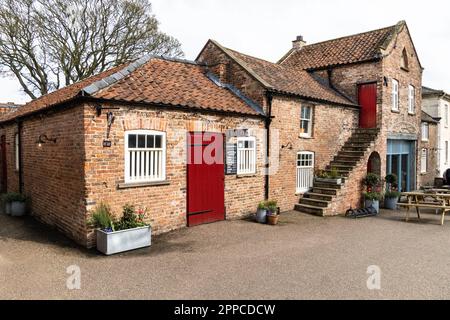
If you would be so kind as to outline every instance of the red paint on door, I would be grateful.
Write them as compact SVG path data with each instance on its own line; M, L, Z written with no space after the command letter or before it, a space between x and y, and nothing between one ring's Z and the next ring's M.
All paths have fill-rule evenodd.
M187 218L188 226L194 226L202 224L225 220L224 191L224 178L223 135L218 133L188 133L188 154L187 177Z
M7 168L6 147L6 137L3 135L0 140L0 168L0 175L1 173L0 180L0 192L2 193L6 193L7 191Z
M359 85L358 90L358 102L361 107L360 112L360 128L376 128L377 124L377 115L376 111L377 99L377 83L372 83L370 84L365 84Z

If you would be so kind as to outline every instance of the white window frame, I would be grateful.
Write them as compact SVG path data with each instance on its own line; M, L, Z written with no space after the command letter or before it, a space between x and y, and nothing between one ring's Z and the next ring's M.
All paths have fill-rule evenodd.
M411 85L409 85L408 88L408 113L411 114L415 114L415 87Z
M295 161L296 161L296 193L299 194L307 192L313 187L314 179L315 156L314 152L307 151L303 151L297 153ZM303 165L299 164L299 158L303 155L312 157L307 161L311 161L311 165ZM302 175L302 170L306 171L307 175ZM301 188L303 185L308 185L305 187ZM309 181L305 181L306 178Z
M399 111L399 81L395 79L392 79L392 111Z
M256 174L256 164L257 160L256 149L256 137L237 137L237 175L245 175ZM253 142L253 147L247 148L245 146L245 142ZM243 147L239 146L243 143Z
M15 133L14 137L15 155L15 169L16 171L20 171L20 146L19 137L19 133Z
M444 123L446 128L448 128L449 124L449 105L445 104L444 107Z
M313 113L314 111L312 106L308 105L302 105L300 109L300 129L302 129L301 127L302 121L308 121L308 126L307 128L308 132L306 133L302 132L300 133L300 137L305 138L310 138L312 137L313 119ZM308 108L310 111L310 117L308 118L304 118L303 115L303 108Z
M124 139L125 167L125 184L139 183L161 182L166 180L166 134L165 132L150 130L131 130L125 132ZM138 137L136 143L136 148L129 148L129 135L147 135L161 136L161 148L138 148ZM144 167L146 174L140 177L134 177L130 175L132 157L135 157L136 155L131 156L131 151L147 152L146 168ZM161 152L160 172L158 176L151 175L151 168L149 158L150 160L150 155L157 152ZM143 159L141 154L141 159Z
M424 123L423 121L421 130L422 132L422 141L426 141L425 142L429 141L429 124L425 122Z
M428 150L424 148L424 149L421 150L421 173L423 174L427 173L428 163Z

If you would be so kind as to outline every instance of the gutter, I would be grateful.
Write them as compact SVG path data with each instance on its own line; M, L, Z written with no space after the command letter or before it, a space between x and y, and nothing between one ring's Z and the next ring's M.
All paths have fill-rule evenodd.
M268 113L265 119L266 139L266 160L265 185L264 187L265 191L265 200L269 200L270 190L270 178L269 174L270 164L270 131L270 127L272 120L272 104L273 96L271 92L267 90L266 95L268 103Z
M19 173L18 171L19 177L19 193L23 193L24 186L23 181L23 171L22 142L22 134L23 122L19 120L17 121L18 137L18 151L19 169ZM16 147L14 144L14 148Z

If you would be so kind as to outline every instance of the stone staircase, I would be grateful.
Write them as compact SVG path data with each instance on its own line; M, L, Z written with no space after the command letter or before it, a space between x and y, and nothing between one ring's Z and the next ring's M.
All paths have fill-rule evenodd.
M348 177L357 166L359 166L361 161L365 156L371 146L377 138L379 131L378 129L355 129L351 136L324 171L330 172L334 167L343 178L342 185L314 181L313 188L308 192L303 195L299 202L295 207L296 211L322 216L333 215L337 213L331 212L331 206L334 201L338 201L338 196L346 186Z

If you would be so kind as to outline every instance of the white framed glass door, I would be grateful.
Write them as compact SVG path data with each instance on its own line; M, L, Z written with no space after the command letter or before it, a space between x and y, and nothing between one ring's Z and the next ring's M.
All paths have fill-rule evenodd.
M304 193L309 191L313 187L314 177L314 152L297 152L296 169L296 193Z

